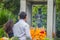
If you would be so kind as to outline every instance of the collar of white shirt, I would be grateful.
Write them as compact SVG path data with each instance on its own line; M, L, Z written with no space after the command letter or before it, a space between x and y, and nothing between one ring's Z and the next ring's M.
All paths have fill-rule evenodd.
M22 19L18 20L21 21L26 22Z

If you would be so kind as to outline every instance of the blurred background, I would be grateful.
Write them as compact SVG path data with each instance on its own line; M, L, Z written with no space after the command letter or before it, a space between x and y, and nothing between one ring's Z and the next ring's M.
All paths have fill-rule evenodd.
M3 27L4 24L6 23L9 19L13 19L15 24L18 21L18 14L20 10L20 0L0 0L0 37L6 36L6 33L4 32ZM32 6L32 25L33 27L36 27L38 26L41 27L44 26L46 28L46 25L47 25L47 5L34 5ZM56 0L56 36L57 36L57 38L60 38L60 0ZM39 17L41 18L39 19ZM40 15L39 15L40 14ZM41 19L41 20L40 20Z

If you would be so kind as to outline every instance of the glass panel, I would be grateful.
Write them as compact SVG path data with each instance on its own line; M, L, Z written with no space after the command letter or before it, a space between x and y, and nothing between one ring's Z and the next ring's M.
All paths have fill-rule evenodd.
M47 23L47 5L45 5L39 4L41 5L33 5L32 10L32 26L35 27L42 27L42 26L46 27Z

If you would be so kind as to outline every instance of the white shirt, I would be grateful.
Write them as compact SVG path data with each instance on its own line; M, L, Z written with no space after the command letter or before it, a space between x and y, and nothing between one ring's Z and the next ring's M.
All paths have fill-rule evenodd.
M21 40L26 40L26 36L27 37L31 38L29 26L22 18L21 20L20 20L13 26L13 30L14 36L19 38Z

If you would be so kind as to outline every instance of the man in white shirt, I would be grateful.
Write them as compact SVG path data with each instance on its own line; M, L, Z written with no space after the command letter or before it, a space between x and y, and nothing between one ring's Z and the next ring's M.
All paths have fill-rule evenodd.
M29 26L26 22L27 14L25 12L21 12L19 16L20 18L20 20L13 26L13 30L14 36L19 38L19 40L28 40L25 38L30 38L31 39L30 31Z

